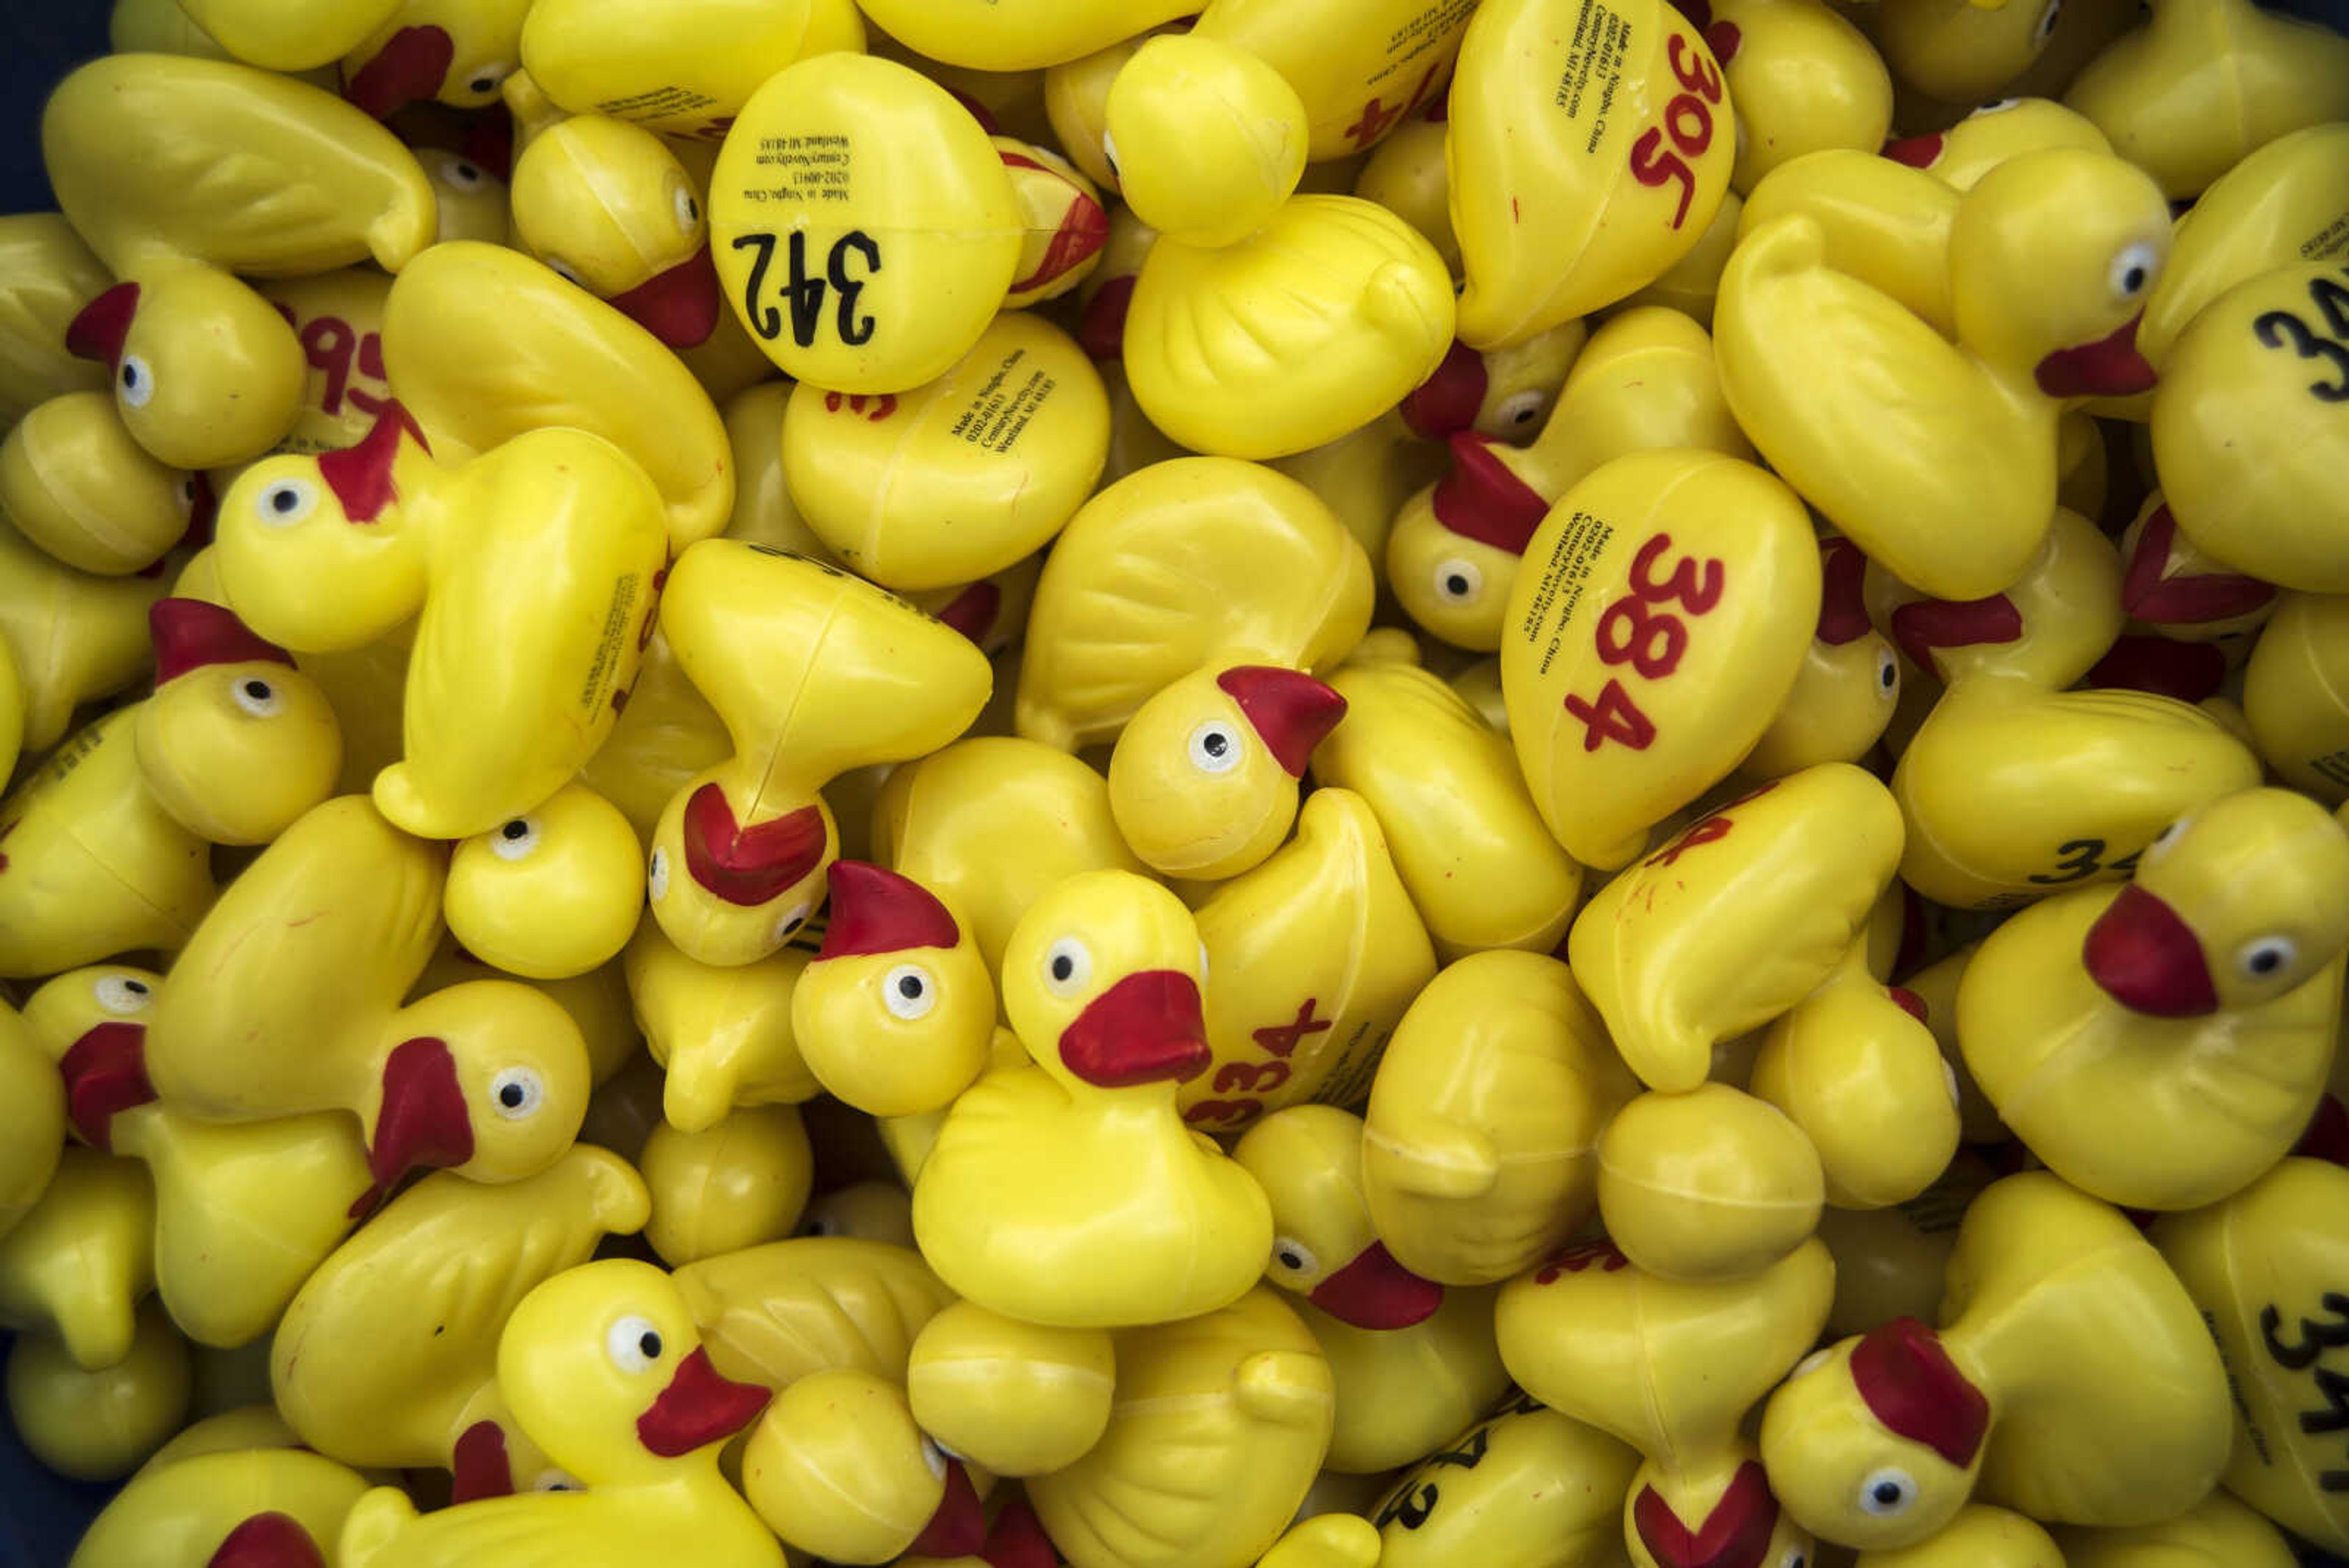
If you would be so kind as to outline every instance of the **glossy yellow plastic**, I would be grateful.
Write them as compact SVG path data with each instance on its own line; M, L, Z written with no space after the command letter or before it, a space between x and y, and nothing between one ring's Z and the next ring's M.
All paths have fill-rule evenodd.
M1608 461L1630 452L1664 447L1708 448L1747 459L1753 452L1723 400L1710 340L1702 327L1676 310L1645 306L1625 311L1598 329L1578 357L1537 438L1521 452L1454 439L1449 474L1397 512L1383 559L1391 589L1414 623L1449 642L1477 652L1501 648L1506 610L1520 558L1551 504Z
M2064 7L2061 0L2004 0L1990 5L1972 0L1887 0L1877 12L1874 35L1889 64L1907 87L1951 104L1980 103L1995 96L2033 67L2048 47Z
M912 1549L940 1556L978 1542L979 1504L968 1475L916 1427L904 1390L895 1381L851 1368L827 1368L812 1374L782 1389L752 1432L742 1459L743 1490L764 1524L797 1549L832 1560L876 1563L894 1561ZM951 1530L952 1544L938 1542Z
M1731 187L1742 196L1774 168L1805 153L1836 146L1872 153L1882 145L1893 121L1892 78L1865 33L1821 0L1720 0L1702 36L1717 60L1735 114L1736 158L1730 175Z
M663 1067L662 1112L668 1125L686 1134L708 1131L734 1106L801 1103L823 1091L801 1054L792 1027L793 998L800 976L813 955L814 941L806 936L777 953L748 964L724 967L703 964L683 954L653 922L646 921L625 950L625 967L635 1013L653 1058Z
M2282 781L2331 805L2349 801L2349 702L2344 702L2342 671L2349 669L2349 596L2287 595L2251 651L2243 690L2243 711L2260 753Z
M1030 555L1055 535L1091 493L1106 456L1111 415L1100 378L1072 337L1026 312L998 317L940 377L892 396L849 396L807 380L793 392L781 428L782 470L800 518L843 566L904 593L942 588L985 577Z
M2162 0L2146 22L2103 50L2064 93L2064 103L2091 119L2111 139L2115 151L2149 171L2171 198L2192 199L2247 155L2288 131L2349 117L2349 40L2318 24L2269 12L2246 0Z
M1837 1338L1868 1332L1899 1317L1933 1318L1941 1299L1944 1272L1966 1207L1995 1174L1982 1160L1962 1150L1942 1178L1916 1199L1880 1210L1829 1208L1823 1211L1817 1233L1837 1260L1836 1297L1826 1331Z
M1744 1416L1816 1339L1832 1295L1834 1267L1824 1245L1814 1239L1753 1277L1730 1282L1677 1283L1650 1275L1602 1240L1570 1249L1503 1289L1496 1311L1496 1328L1505 1362L1521 1387L1563 1414L1628 1444L1643 1457L1621 1511L1622 1544L1635 1562L1671 1565L1697 1560L1687 1542L1692 1537L1768 1542L1752 1561L1773 1567L1802 1559L1809 1541L1778 1509L1738 1428Z
M2283 266L2230 288L2196 315L2169 351L2152 420L2155 461L2178 527L2204 550L2242 571L2288 588L2327 594L2349 589L2349 556L2338 543L2348 514L2323 480L2349 452L2349 416L2339 408L2349 377L2349 269L2330 261Z
M509 189L503 180L460 153L447 149L419 147L415 152L432 186L437 202L439 243L461 240L504 244L510 233Z
M1873 777L1849 763L1824 763L1757 789L1692 825L1658 851L1615 877L1584 909L1568 937L1570 961L1628 1064L1651 1087L1675 1094L1694 1088L1707 1077L1713 1044L1762 1025L1794 1005L1833 972L1868 920L1899 857L1903 829L1893 798Z
M1956 1017L1966 1062L1992 1105L2048 1166L2087 1191L2129 1207L2177 1210L2213 1203L2254 1179L2295 1143L2322 1096L2349 939L2349 907L2335 879L2349 875L2349 833L2304 795L2261 787L2218 798L2182 816L2139 857L2134 881L2115 892L2094 888L2051 898L1999 927L1965 971Z
M107 369L72 353L64 341L67 327L83 308L113 283L112 275L60 213L44 213L0 217L0 422L13 424L49 398L78 390L103 390L110 380Z
M1636 1266L1661 1279L1696 1282L1748 1279L1790 1253L1814 1232L1825 1196L1820 1158L1803 1128L1771 1102L1722 1083L1704 1083L1685 1093L1640 1095L1617 1114L1599 1140L1598 1193L1601 1221L1609 1236Z
M531 6L521 33L521 61L554 101L574 113L597 112L636 123L663 135L718 142L753 92L774 73L809 55L835 50L862 51L866 39L863 20L849 0L794 0L783 5L747 4L740 0L678 0L652 7L615 0L544 0Z
M628 1067L646 1060L643 1033L634 1020L622 964L615 961L576 976L536 981L535 986L569 1013L580 1030L589 1060L592 1082L599 1088ZM411 992L411 1000L466 981L497 977L492 967L452 940L445 940Z
M1450 212L1467 276L1459 308L1459 336L1475 348L1499 347L1617 300L1650 284L1682 258L1705 232L1728 187L1736 138L1720 67L1694 26L1660 0L1629 0L1619 7L1584 11L1564 0L1509 0L1480 7L1462 44L1445 153L1451 179Z
M358 46L400 7L398 0L359 0L324 5L288 4L284 0L191 0L184 5L174 0L173 8L185 14L185 24L214 40L222 55L274 71L295 73L331 64ZM118 6L116 48L135 47L119 37L122 22Z
M1548 834L1502 736L1441 679L1413 664L1373 663L1346 667L1330 677L1330 685L1348 702L1347 716L1315 753L1315 782L1360 794L1376 816L1399 875L1440 955L1448 959L1497 946L1547 951L1565 931L1582 889L1583 869Z
M709 540L678 559L660 607L660 624L680 668L725 722L734 754L688 781L670 799L654 833L647 881L654 914L670 940L704 963L743 964L775 952L823 899L825 869L837 854L836 831L818 788L850 769L920 756L947 743L971 723L991 691L992 667L968 639L872 585L818 561L734 540Z
M1030 1476L1048 1473L1075 1462L1101 1438L1111 1418L1115 1369L1112 1335L1105 1330L1050 1328L1021 1323L964 1301L947 1307L923 1326L912 1347L905 1376L913 1416L922 1428L957 1454L998 1475Z
M645 1187L630 1165L601 1148L580 1144L535 1178L489 1187L445 1173L431 1175L401 1195L322 1263L289 1306L272 1343L270 1370L275 1405L306 1446L355 1467L455 1469L461 1494L484 1495L535 1486L541 1456L515 1425L495 1378L497 1342L517 1303L539 1282L586 1262L605 1235L637 1231L650 1211Z
M2031 564L2054 508L2057 420L2064 397L2135 392L2151 385L2150 369L2130 344L2134 322L2159 275L2170 238L2167 205L2150 179L2117 159L2071 148L2028 152L2002 163L1957 201L1944 261L1958 342L1945 341L1899 293L1885 288L1873 246L1842 258L1820 218L1800 211L1758 222L1749 205L1746 232L1723 275L1714 338L1728 403L1764 459L1833 524L1901 579L1935 597L1963 600L2005 590Z
M68 1568L103 1568L104 1563L139 1562L181 1568L218 1562L230 1548L291 1551L305 1541L322 1563L351 1505L370 1484L355 1471L318 1455L285 1447L242 1446L175 1457L176 1439L146 1464L98 1512L78 1545Z
M67 566L107 576L142 570L160 558L188 531L196 493L191 475L159 462L133 440L108 392L94 390L61 394L31 410L0 441L0 506L26 536Z
M722 412L737 480L733 509L724 530L728 536L809 555L830 554L827 546L806 524L784 480L781 436L797 385L779 378L759 382L728 400Z
M1075 1568L1173 1568L1176 1564L1251 1562L1279 1536L1302 1501L1329 1442L1333 1400L1330 1370L1304 1326L1274 1292L1260 1285L1224 1308L1182 1321L1127 1329L1116 1337L1117 1392L1105 1436L1076 1464L1027 1482L1028 1499L1057 1551ZM1185 1454L1180 1473L1166 1465L1171 1445Z
M107 56L71 73L43 110L43 157L61 210L120 281L72 324L70 347L109 363L118 407L132 436L164 463L192 469L240 462L267 451L296 421L304 381L304 358L292 330L266 302L231 275L299 275L370 259L396 272L434 239L438 204L414 155L362 111L312 86L241 65L163 55ZM291 211L284 201L288 189L310 193Z
M865 9L874 26L917 54L955 66L994 72L1022 71L1074 61L1188 13L1189 8L1172 0L1148 0L1143 4L1061 4L1054 0L1012 0L1008 10L1000 0L875 0Z
M1984 102L1949 129L1887 142L1883 154L1898 162L1922 169L1956 191L1969 191L1992 168L2023 152L2062 146L2110 153L2111 144L2091 120L2058 102L2044 98L2013 97ZM1878 35L1888 51L1896 47L1898 29L1889 26ZM2021 19L2022 12L2003 5L2002 20L2011 24ZM1896 12L1889 7L1878 14L1889 20ZM2045 14L2052 22L2063 8ZM2172 275L2165 274L2164 285L2173 282Z
M390 398L381 331L392 281L375 268L356 266L305 277L270 280L260 286L265 299L288 313L307 368L300 415L272 452L320 452L355 445L364 439ZM496 215L501 240L506 220L502 199Z
M151 1182L140 1163L68 1144L42 1195L0 1241L0 1324L25 1337L58 1341L75 1366L90 1372L118 1364L131 1352L138 1303L153 1285L152 1240L155 1203Z
M1867 560L1850 541L1832 537L1819 542L1822 589L1818 625L1794 684L1767 729L1738 767L1752 778L1781 777L1826 762L1858 762L1873 748L1893 718L1901 691L1901 666L1891 641L1871 625L1864 597Z
M1858 1553L1855 1568L2067 1568L2067 1562L2053 1537L2033 1521L2010 1511L1970 1503L1945 1527L1927 1539L1908 1547Z
M1446 164L1447 122L1442 119L1429 119L1425 109L1393 121L1375 145L1356 181L1352 193L1394 212L1430 242L1454 278L1462 275L1462 254L1449 213L1449 175Z
M1868 611L1919 668L1944 683L1978 671L2019 674L2052 691L2068 687L2089 672L2119 636L2125 621L2123 563L2112 542L2089 520L2066 507L2056 507L2033 560L2005 591L1981 598L1956 602L1926 597L1878 567L1867 574Z
M1362 152L1379 142L1439 88L1471 16L1467 10L1423 0L1384 0L1348 14L1349 26L1341 30L1330 28L1331 16L1317 7L1287 5L1273 0L1215 0L1201 15L1194 32L1236 46L1272 66L1297 92L1307 111L1309 158L1319 161Z
M2214 719L2187 704L2147 692L2111 691L2054 691L2017 676L1979 675L1965 677L1940 698L1903 753L1891 783L1908 830L1901 867L1903 880L1938 903L1960 908L2006 909L2078 884L2122 881L2157 835L2188 810L2259 783L2259 761Z
M532 979L551 980L583 974L616 957L635 931L643 905L644 858L636 835L617 808L588 788L575 784L564 786L537 808L459 843L451 857L443 907L451 933L469 951L500 969Z
M1712 221L1689 251L1649 285L1626 296L1620 306L1661 306L1680 311L1710 331L1720 279L1739 234L1744 202L1734 191L1726 192Z
M602 746L581 771L579 781L618 807L641 842L649 840L669 799L686 782L730 755L731 744L722 722L678 666L667 641L657 628L645 649L629 700Z
M904 1378L911 1348L923 1326L955 1300L913 1248L837 1237L790 1239L708 1259L682 1267L674 1276L720 1374L779 1390L826 1367L863 1370L895 1382Z
M1448 1286L1493 1283L1506 1279L1564 1243L1596 1209L1597 1143L1605 1126L1638 1090L1567 964L1543 954L1499 951L1474 954L1449 966L1423 990L1391 1041L1367 1107L1361 1184L1378 1235L1403 1268Z
M797 1233L803 1238L844 1238L883 1242L906 1248L914 1247L910 1192L893 1179L864 1180L815 1195L805 1208Z
M459 1561L502 1568L557 1557L686 1552L699 1561L780 1568L781 1547L719 1471L719 1444L750 1423L769 1400L765 1390L728 1381L714 1371L676 1285L655 1266L630 1259L607 1259L574 1268L538 1285L516 1306L498 1342L497 1379L519 1423L583 1489L473 1501L419 1518L407 1494L390 1486L371 1490L354 1505L342 1532L340 1560L351 1568L412 1568Z
M1036 594L1019 678L1017 719L1019 735L1069 751L1113 737L1152 695L1214 658L1241 656L1319 676L1349 650L1369 627L1373 577L1363 549L1329 507L1302 484L1268 468L1223 457L1194 457L1156 463L1102 490L1080 509L1056 541ZM1161 630L1139 643L1132 630L1144 619Z
M1824 1539L1873 1552L1917 1544L1945 1526L1973 1495L2043 1521L2123 1526L2160 1521L2210 1488L2224 1463L2230 1419L2224 1369L2194 1303L2153 1248L2121 1214L2040 1171L2000 1180L1971 1203L1950 1262L1939 1331L1902 1319L1812 1355L1768 1401L1759 1440L1770 1483L1788 1512Z
M1408 497L1440 476L1445 462L1444 448L1414 438L1401 410L1392 410L1330 443L1273 461L1268 465L1307 486L1332 510L1374 561L1382 558L1391 523ZM1119 437L1113 427L1112 463L1104 472L1120 478L1134 465L1119 468ZM1170 447L1143 419L1139 421L1151 437ZM1171 450L1151 455L1151 462L1181 453Z
M708 1129L686 1134L664 1123L655 1127L636 1161L651 1198L651 1215L644 1228L645 1239L658 1257L670 1267L781 1239L795 1229L812 1184L812 1153L797 1107L782 1105L735 1108Z
M2064 1552L2066 1568L2292 1568L2300 1560L2278 1527L2220 1489L2188 1511L2160 1523L2125 1529L2059 1528L2054 1534Z
M27 754L46 751L64 737L77 706L119 691L148 673L152 655L148 625L149 608L167 589L160 578L95 576L62 566L0 518L0 638L7 642L22 695L21 744Z
M1402 1478L1366 1511L1378 1531L1378 1568L1430 1568L1470 1559L1499 1568L1585 1568L1623 1562L1619 1501L1639 1463L1639 1455L1605 1433L1542 1406L1524 1395L1514 1395Z
M99 1370L78 1366L57 1339L21 1334L10 1347L5 1368L6 1404L14 1429L29 1453L46 1468L78 1481L111 1481L132 1471L185 1421L191 1388L188 1348L160 1310L151 1305L139 1313L137 1334L123 1358Z
M1672 451L1634 453L1602 466L1560 497L1526 547L1526 563L1512 587L1501 654L1512 742L1545 824L1578 861L1611 869L1640 855L1651 826L1724 777L1759 737L1797 676L1819 614L1819 557L1806 510L1793 493L1756 467L1716 452Z
M4 1238L38 1202L56 1169L67 1128L66 1098L62 1083L40 1041L12 1007L0 1007L0 1238Z

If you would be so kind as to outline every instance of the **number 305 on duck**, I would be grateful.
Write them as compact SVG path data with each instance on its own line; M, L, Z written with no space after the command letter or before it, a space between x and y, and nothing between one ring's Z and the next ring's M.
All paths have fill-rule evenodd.
M1666 52L1675 78L1685 89L1666 102L1660 125L1649 127L1634 142L1630 152L1630 171L1642 185L1679 184L1679 202L1670 225L1674 231L1683 227L1694 192L1695 178L1686 160L1701 156L1710 145L1713 131L1713 108L1722 103L1723 87L1719 67L1691 46L1686 35L1672 34ZM1675 151L1663 148L1667 134Z
M1702 618L1718 607L1725 586L1725 568L1718 558L1683 558L1660 581L1654 572L1671 545L1670 534L1659 532L1647 539L1633 556L1628 578L1629 593L1608 605L1593 629L1593 647L1602 663L1629 669L1645 682L1659 682L1674 674L1688 649L1689 627L1670 607L1676 606L1692 619ZM1564 710L1585 725L1584 751L1595 752L1610 740L1640 752L1648 749L1657 737L1656 727L1619 678L1609 678L1593 701L1571 693L1564 699Z

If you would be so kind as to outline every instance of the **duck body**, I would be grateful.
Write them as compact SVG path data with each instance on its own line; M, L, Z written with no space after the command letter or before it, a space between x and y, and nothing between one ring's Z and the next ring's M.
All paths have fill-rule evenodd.
M1378 1530L1380 1568L1435 1568L1470 1559L1497 1568L1614 1568L1625 1562L1619 1504L1640 1462L1639 1454L1609 1434L1548 1407L1522 1394L1513 1394L1399 1480L1367 1512Z

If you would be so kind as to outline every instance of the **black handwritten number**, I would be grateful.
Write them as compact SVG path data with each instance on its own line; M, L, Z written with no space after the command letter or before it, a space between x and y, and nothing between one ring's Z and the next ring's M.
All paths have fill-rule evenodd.
M1448 1465L1469 1469L1475 1469L1485 1454L1491 1422L1475 1428L1457 1449L1431 1455L1371 1521L1381 1530L1389 1521L1399 1521L1405 1530L1415 1531L1426 1522L1440 1498L1440 1489L1433 1480L1420 1482L1417 1479L1439 1466Z
M854 347L870 341L876 325L870 314L860 318L855 316L855 305L865 280L849 277L845 266L851 253L863 256L866 277L883 269L878 243L862 231L850 231L833 245L827 263L827 275L838 296L837 321L839 337L843 344Z
M756 249L756 254L745 286L743 301L745 315L753 332L763 340L774 340L781 331L781 315L771 306L761 306L760 296L773 254L775 236L766 234L749 234L735 237L731 244L734 249Z
M2299 1413L2298 1421L2302 1432L2309 1435L2325 1435L2349 1430L2349 1376L2320 1366L2315 1370L2313 1379L2316 1389L2324 1401L2324 1408Z
M2336 383L2321 380L2310 383L2307 390L2321 401L2333 402L2349 401L2349 345L2319 337L2297 316L2283 310L2272 310L2259 316L2253 323L2254 337L2266 348L2282 348L2289 344L2300 358L2323 358L2341 378ZM2328 296L2321 300L2329 319L2336 306Z
M2321 276L2311 280L2309 287L2312 298L2334 338L2349 339L2349 289L2330 278Z
M2290 1371L2301 1371L2313 1366L2325 1350L2349 1345L2349 1293L2327 1292L2321 1296L2321 1306L2336 1320L2327 1324L2302 1317L2299 1323L2300 1343L2287 1347L2278 1336L2282 1316L2272 1303L2262 1309L2260 1319L2263 1343L2276 1363Z
M1472 1431L1459 1448L1430 1456L1427 1465L1450 1465L1471 1469L1475 1469L1486 1453L1489 1433L1489 1426L1481 1426Z
M2064 842L2058 847L2058 855L2070 857L2057 862L2057 875L2032 874L2025 879L2035 885L2061 885L2081 880L2102 869L2098 858L2106 848L2105 841L2098 838L2081 838Z
M812 347L820 326L825 289L824 280L809 276L806 267L806 235L797 230L791 234L789 244L789 280L783 291L789 306L793 339L800 348Z

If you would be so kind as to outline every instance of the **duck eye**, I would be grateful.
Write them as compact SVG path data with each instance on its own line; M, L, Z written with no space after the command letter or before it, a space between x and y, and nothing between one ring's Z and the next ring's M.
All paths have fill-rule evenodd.
M1917 1483L1908 1472L1896 1467L1885 1467L1870 1472L1862 1481L1857 1501L1859 1510L1871 1516L1881 1518L1894 1517L1905 1512L1919 1494Z
M1433 588L1436 597L1447 604L1462 607L1475 602L1480 594L1483 584L1481 569L1468 559L1454 557L1440 562L1434 569Z
M98 981L93 987L94 997L101 1007L109 1012L126 1015L143 1012L152 1004L151 988L143 981L114 974Z
M471 192L478 189L483 182L483 173L477 166L462 159L450 159L443 165L444 176L450 183L463 191Z
M934 1477L940 1479L945 1477L947 1460L940 1447L934 1439L926 1437L921 1439L920 1448L923 1460Z
M533 852L540 841L541 829L533 817L523 816L508 820L493 832L488 840L492 851L500 859L511 862L524 859Z
M1104 130L1102 139L1102 148L1104 159L1113 182L1122 183L1122 171L1113 138Z
M1898 661L1889 647L1878 650L1877 683L1880 692L1888 696L1896 693L1900 680Z
M509 1120L520 1120L535 1112L543 1101L543 1083L535 1071L525 1067L510 1067L496 1074L491 1084L492 1099L500 1116Z
M827 1237L835 1233L835 1228L828 1217L818 1215L810 1217L802 1226L799 1232L802 1236L813 1237Z
M691 192L680 185L673 193L673 212L680 232L691 234L700 221L700 210Z
M1779 1561L1778 1568L1806 1568L1808 1560L1806 1552L1802 1547L1790 1547Z
M585 1485L574 1477L560 1469L550 1469L542 1473L533 1483L532 1490L548 1492L585 1490Z
M476 72L466 83L466 91L476 96L486 96L496 92L512 68L509 65L500 62L485 66Z
M142 408L148 405L154 390L152 374L146 361L137 355L125 355L120 361L117 375L120 401L133 408Z
M2033 30L2033 42L2044 43L2052 36L2063 8L2063 0L2051 0Z
M2247 943L2237 952L2238 970L2246 977L2254 980L2269 979L2287 969L2298 957L2297 944L2289 938L2278 935L2258 939Z
M545 265L564 280L583 288L586 286L583 279L571 264L555 255L548 254L541 258Z
M657 902L664 897L668 886L668 858L665 848L657 847L651 852L647 865L647 886L650 898Z
M1537 389L1528 389L1513 395L1500 403L1495 410L1495 421L1506 430L1514 431L1528 428L1537 421L1548 404L1548 393Z
M1986 102L1979 106L1970 118L2002 112L2018 106L2024 100L2019 97L2010 97Z
M2140 242L2123 248L2114 258L2109 274L2112 290L2116 297L2125 300L2137 298L2150 286L2158 269L2159 258L2154 245Z
M1081 991L1090 980L1092 965L1090 951L1082 942L1072 937L1064 937L1053 942L1046 950L1043 965L1044 984L1052 994L1065 998Z
M306 480L288 477L266 485L256 497L254 510L259 520L266 525L282 527L295 524L306 518L316 506L316 488Z
M262 718L272 716L279 711L281 704L279 694L268 681L255 677L233 682L231 688L232 699L241 710L253 716Z
M655 1324L644 1317L632 1315L615 1322L607 1332L606 1349L610 1360L624 1372L634 1374L647 1370L659 1360L664 1348L662 1338Z
M932 1011L937 1000L936 985L929 971L920 965L904 964L892 969L884 978L883 999L889 1012L895 1017L909 1022L920 1019Z
M1273 1264L1283 1272L1300 1277L1319 1272L1319 1261L1311 1250L1293 1238L1281 1236L1276 1238L1271 1253Z
M1194 765L1203 772L1220 775L1238 764L1242 753L1238 733L1233 725L1220 721L1209 721L1194 731L1187 742L1189 758Z
M805 924L811 907L803 901L786 910L774 928L774 939L778 943L787 941Z

